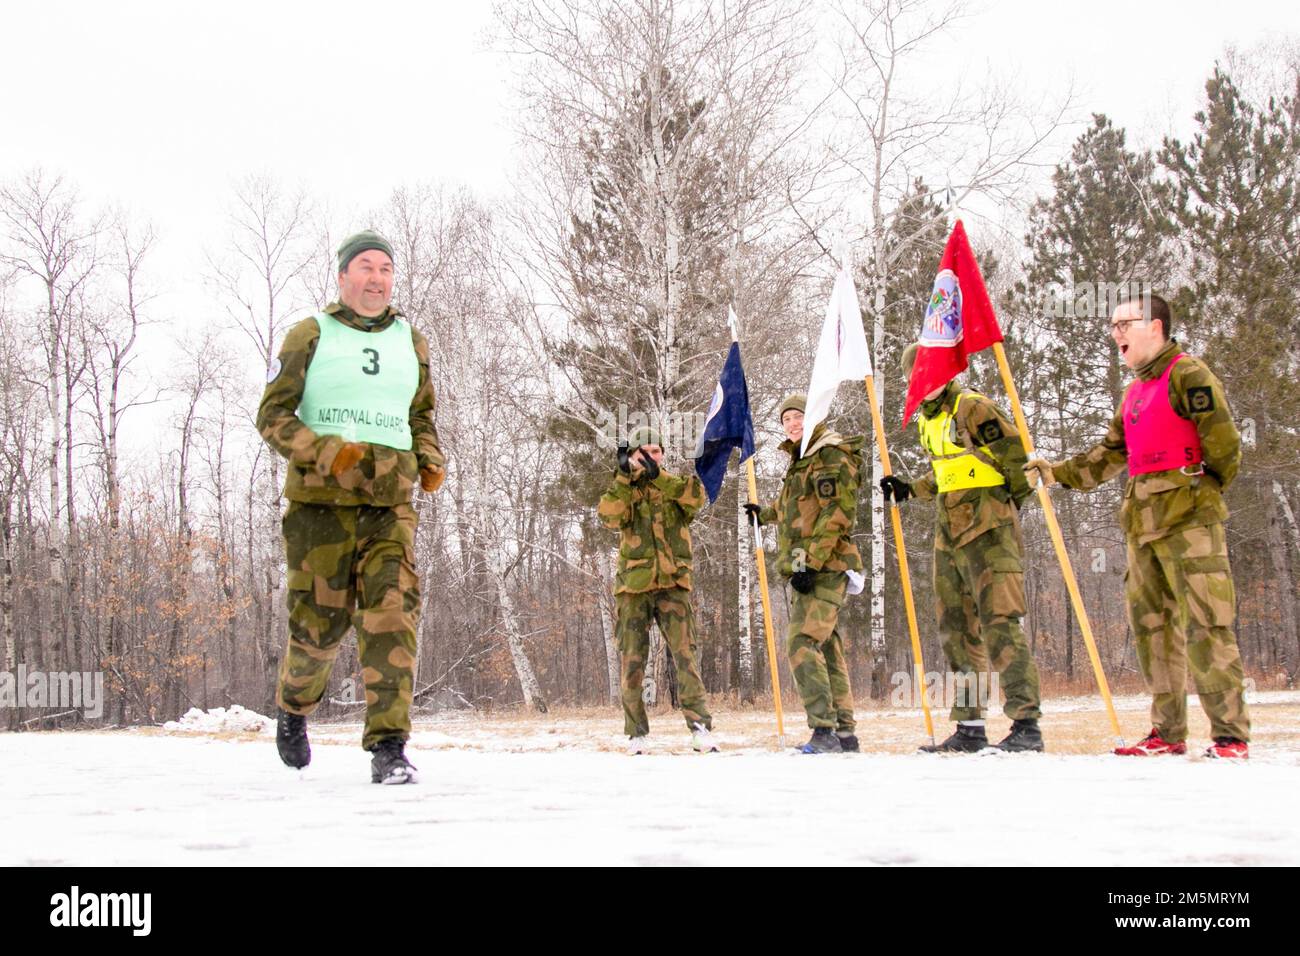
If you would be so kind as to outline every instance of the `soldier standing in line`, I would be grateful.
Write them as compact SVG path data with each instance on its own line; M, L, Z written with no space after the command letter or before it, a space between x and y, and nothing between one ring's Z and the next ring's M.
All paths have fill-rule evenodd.
M849 589L848 571L859 574L858 592L861 588L862 560L850 537L856 523L857 495L860 479L862 437L844 438L819 422L811 436L806 454L800 455L807 396L793 393L782 402L777 414L787 438L780 446L792 459L775 506L745 505L746 510L762 524L778 521L778 571L787 577L794 592L787 637L787 653L813 735L800 749L804 754L858 752L849 668L837 619Z
M959 753L979 751L989 746L985 728L986 691L979 678L993 664L1005 695L1004 713L1013 720L1011 731L996 747L1005 751L1042 751L1044 747L1038 720L1041 715L1038 673L1020 622L1025 612L1022 548L1018 511L1031 492L1023 471L1027 455L1015 428L993 401L952 381L926 395L918 419L921 443L931 460L932 474L912 483L890 475L880 481L886 500L937 499L933 576L939 625L948 664L955 677L956 698L951 712L956 731L941 744L920 747L923 752ZM912 344L903 352L902 371L910 378L918 346Z
M1221 493L1239 472L1242 444L1220 381L1201 360L1185 354L1172 337L1172 315L1166 299L1153 295L1122 302L1112 314L1111 331L1124 362L1136 374L1100 443L1060 464L1034 458L1025 467L1031 479L1087 491L1128 470L1120 521L1127 537L1126 599L1139 665L1152 696L1150 734L1134 746L1115 750L1116 754L1138 756L1185 753L1187 732L1186 680L1189 663L1201 705L1210 719L1212 742L1206 757L1247 758L1250 722L1243 690L1243 669L1234 631L1235 599L1224 524L1229 515Z
M289 503L282 524L287 557L288 643L279 674L277 744L282 761L297 769L311 762L305 722L323 696L340 641L351 625L355 625L366 698L366 718L362 746L372 753L372 782L388 784L415 783L415 770L403 753L409 734L419 592L414 556L417 515L410 502L417 481L426 492L436 491L445 476L445 460L437 439L427 341L390 306L394 277L393 248L378 234L366 230L347 239L338 250L339 300L291 328L270 370L256 423L267 445L288 460L284 491Z
M713 752L719 750L710 733L712 724L696 662L697 638L691 598L692 546L688 526L705 500L700 478L675 476L661 468L664 452L658 431L644 426L633 431L627 445L620 445L618 466L611 485L598 504L598 517L605 527L619 532L620 540L615 595L617 610L616 636L621 660L621 694L629 754L646 754L649 724L641 694L652 621L657 623L675 662L681 708L696 751Z

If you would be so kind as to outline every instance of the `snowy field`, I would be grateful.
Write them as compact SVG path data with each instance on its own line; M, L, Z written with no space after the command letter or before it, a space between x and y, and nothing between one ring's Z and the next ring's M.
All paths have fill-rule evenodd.
M663 710L652 715L652 755L631 758L621 753L620 719L613 709L538 716L451 714L419 721L408 754L421 772L417 786L372 786L357 724L312 725L313 765L298 773L279 764L271 731L181 730L1 734L0 865L451 864L779 864L1298 865L1300 833L1293 818L1300 785L1300 692L1254 694L1252 759L1244 763L1203 760L1207 726L1192 697L1192 757L1137 759L1104 755L1113 740L1097 698L1050 700L1043 723L1049 754L940 757L913 753L924 740L919 712L863 711L857 731L872 753L811 757L778 750L772 715L745 709L721 713L715 720L723 754L693 755L678 716ZM1125 738L1135 740L1147 730L1145 698L1117 699ZM802 741L807 734L798 711L786 713L787 743ZM990 737L1005 734L1006 720L990 720Z

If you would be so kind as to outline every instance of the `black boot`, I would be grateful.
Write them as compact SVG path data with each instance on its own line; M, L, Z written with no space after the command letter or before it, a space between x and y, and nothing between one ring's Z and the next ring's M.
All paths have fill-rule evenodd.
M974 753L988 747L989 743L983 726L970 726L958 724L955 732L948 738L940 744L923 746L918 749L922 752L931 753Z
M1014 720L1009 735L997 744L997 749L1008 752L1043 752L1044 748L1042 736L1036 719Z
M860 747L858 739L853 733L843 734L836 732L839 739L842 751L855 753L860 752Z
M417 782L416 769L404 756L404 741L398 737L390 737L380 740L373 749L372 770L372 782L386 784L404 784Z
M798 748L800 752L808 754L839 753L843 751L841 741L832 728L815 728L811 738L807 743Z
M295 769L300 769L310 764L311 754L306 728L306 718L280 709L278 714L276 739L279 756L286 765Z

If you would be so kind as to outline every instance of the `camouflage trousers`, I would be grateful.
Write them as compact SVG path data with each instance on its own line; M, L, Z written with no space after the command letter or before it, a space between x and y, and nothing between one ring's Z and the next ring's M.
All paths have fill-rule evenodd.
M625 733L630 737L647 735L650 729L642 695L646 659L649 651L649 634L652 621L656 622L671 652L675 664L680 705L688 729L698 722L711 730L712 721L705 702L705 693L696 662L697 639L689 589L673 587L638 593L621 593L616 595L617 620L616 635L621 661L621 696L625 722Z
M290 502L282 523L287 558L288 646L279 672L278 704L288 712L307 716L314 711L323 696L340 643L351 624L355 626L366 701L366 718L362 745L368 750L385 737L409 738L419 585L413 563L417 514L409 504L392 507L338 507Z
M846 594L847 580L844 572L820 572L814 575L814 589L806 595L790 589L793 596L787 638L787 650L793 675L811 728L830 728L849 733L856 727L848 664L841 637L837 628L837 619Z
M997 671L1005 697L1004 714L1013 720L1040 718L1039 675L1020 622L1025 613L1021 538L1017 526L1011 524L994 527L960 547L954 549L941 528L936 531L933 572L938 623L948 664L955 679L956 695L950 715L953 721L984 719L988 702L980 698L987 684L977 679L991 667Z
M1153 698L1151 712L1152 724L1166 741L1183 742L1188 734L1186 688L1189 665L1202 707L1210 720L1212 737L1232 737L1249 741L1250 721L1243 691L1243 668L1234 632L1235 598L1224 526L1218 523L1174 533L1146 544L1128 543L1125 583L1130 622L1134 634L1139 665Z

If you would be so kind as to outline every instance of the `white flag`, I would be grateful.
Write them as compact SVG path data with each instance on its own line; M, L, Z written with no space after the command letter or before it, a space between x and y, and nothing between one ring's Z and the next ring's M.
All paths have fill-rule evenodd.
M808 388L800 457L807 451L812 431L826 418L839 383L850 379L860 380L873 373L855 287L847 269L842 269L838 276L829 302Z

